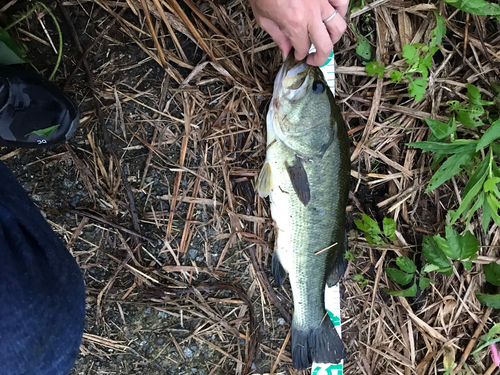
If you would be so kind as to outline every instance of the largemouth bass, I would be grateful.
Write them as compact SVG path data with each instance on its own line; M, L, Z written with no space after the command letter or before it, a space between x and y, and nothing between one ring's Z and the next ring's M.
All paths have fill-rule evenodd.
M349 144L346 126L339 109L320 69L295 60L291 52L275 79L273 97L267 116L267 147L266 160L258 178L257 187L260 197L270 197L271 212L276 228L276 242L272 262L272 270L276 283L280 286L288 272L293 293L294 309L292 328L292 350L293 368L306 369L314 363L339 363L346 355L346 350L325 309L324 299L325 285L332 286L338 283L346 264L344 256L347 245L345 226L345 211L348 197L350 168Z

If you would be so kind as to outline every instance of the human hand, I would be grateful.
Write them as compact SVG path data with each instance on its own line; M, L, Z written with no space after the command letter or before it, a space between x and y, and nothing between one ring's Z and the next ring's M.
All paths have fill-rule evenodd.
M307 57L307 64L319 66L325 63L332 50L334 45L340 38L347 26L344 18L348 9L349 0L249 0L257 21L262 28L268 32L286 56L293 46L295 53L295 58L300 61L307 56L312 42L317 51ZM332 19L331 16L338 12Z

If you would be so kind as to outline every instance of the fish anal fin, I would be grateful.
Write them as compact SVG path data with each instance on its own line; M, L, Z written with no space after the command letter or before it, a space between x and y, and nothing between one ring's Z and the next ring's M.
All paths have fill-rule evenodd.
M306 207L309 202L311 197L309 183L306 171L300 158L296 157L294 164L290 166L286 161L285 165L293 187L299 199Z
M334 255L328 263L327 268L327 274L326 283L328 287L332 287L338 283L341 276L345 273L347 266L347 260L345 257L345 252L348 248L347 235L345 232L345 236L342 242L342 246L336 246L335 249Z
M281 286L283 282L287 275L286 271L282 265L279 259L279 256L277 250L275 250L272 257L272 270L273 276L277 285Z
M259 174L257 182L256 189L261 197L263 198L268 196L272 188L272 173L270 163L266 162L263 167Z

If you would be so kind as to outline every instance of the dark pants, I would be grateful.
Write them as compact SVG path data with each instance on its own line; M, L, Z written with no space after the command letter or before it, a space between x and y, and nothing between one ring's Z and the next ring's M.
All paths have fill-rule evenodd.
M56 235L23 189L4 165L0 161L0 375L67 375L73 366L82 339L85 315L85 293L82 275L78 266L74 259Z

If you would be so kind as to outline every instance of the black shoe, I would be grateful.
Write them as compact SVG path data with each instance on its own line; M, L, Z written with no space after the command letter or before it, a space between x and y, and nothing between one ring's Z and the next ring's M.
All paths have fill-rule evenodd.
M79 122L78 107L66 94L54 85L35 73L19 67L0 65L0 146L7 146L29 148L41 148L55 146L69 140L76 130Z

